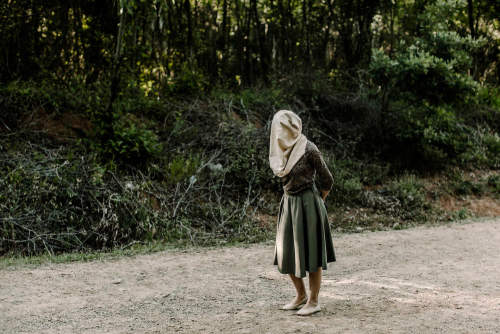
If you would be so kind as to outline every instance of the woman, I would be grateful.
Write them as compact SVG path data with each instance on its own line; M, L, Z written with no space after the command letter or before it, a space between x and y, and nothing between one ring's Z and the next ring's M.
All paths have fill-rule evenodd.
M326 209L324 201L333 184L333 178L316 145L308 140L302 133L302 121L293 111L281 110L274 115L271 127L269 161L274 174L282 179L284 192L279 210L274 260L280 273L289 275L296 290L296 297L288 304L281 308L287 310L296 310L305 304L296 314L301 315L310 315L321 310L318 300L318 294L320 289L322 269L327 269L327 263L336 261L334 249L329 227ZM309 272L310 293L308 298L302 278L306 276L306 272ZM318 185L321 195L315 185L315 174Z

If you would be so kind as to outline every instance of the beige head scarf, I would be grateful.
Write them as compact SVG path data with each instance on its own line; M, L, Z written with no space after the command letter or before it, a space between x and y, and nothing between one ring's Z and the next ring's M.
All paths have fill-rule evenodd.
M294 166L300 158L304 155L307 142L307 138L302 133L302 123L300 117L291 111L287 110L281 110L274 115L271 126L269 160L271 169L273 170L274 174L280 177L286 176Z

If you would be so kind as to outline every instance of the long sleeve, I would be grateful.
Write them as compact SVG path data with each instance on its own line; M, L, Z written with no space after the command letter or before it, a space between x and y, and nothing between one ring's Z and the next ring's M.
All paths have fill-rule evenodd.
M314 143L308 141L306 147L306 151L302 158L297 162L288 175L287 175L282 178L284 191L288 194L297 194L306 189L311 188L316 180L317 187L321 190L330 190L333 184L333 178L320 152Z
M329 170L327 165L322 156L321 152L314 146L315 149L311 152L310 157L312 164L314 167L316 172L318 185L321 191L327 191L331 189L333 185L333 178L331 173Z

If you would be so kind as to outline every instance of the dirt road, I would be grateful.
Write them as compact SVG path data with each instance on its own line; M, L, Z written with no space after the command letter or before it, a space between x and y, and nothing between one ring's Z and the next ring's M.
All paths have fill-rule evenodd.
M500 333L500 219L468 223L456 223L434 227L421 227L405 230L333 235L338 261L330 265L324 276L320 299L323 311L311 317L303 318L296 316L293 311L279 311L279 307L293 296L292 286L286 277L278 273L272 264L273 243L211 250L170 251L113 260L4 269L0 273L0 332L5 333Z

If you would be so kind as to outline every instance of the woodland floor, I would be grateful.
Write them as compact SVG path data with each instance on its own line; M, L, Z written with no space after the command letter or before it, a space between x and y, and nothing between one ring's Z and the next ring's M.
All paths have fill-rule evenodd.
M338 262L331 263L324 273L320 299L323 311L307 318L297 317L293 311L282 311L278 308L293 297L293 288L288 278L280 274L272 264L273 242L243 247L179 250L100 261L54 264L13 266L0 270L0 332L5 333L500 333L500 218L399 230L333 235Z

